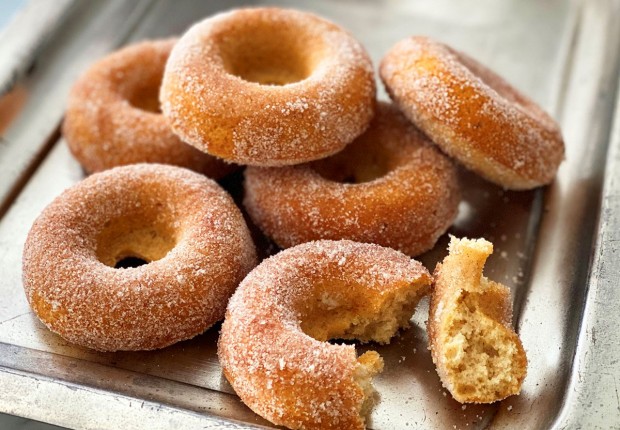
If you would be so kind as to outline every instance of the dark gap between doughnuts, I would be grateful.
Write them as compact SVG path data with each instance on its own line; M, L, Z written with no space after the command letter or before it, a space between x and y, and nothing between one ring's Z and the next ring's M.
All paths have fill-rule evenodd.
M149 263L149 262L143 259L138 257L128 256L116 262L115 266L113 267L118 269L122 268L135 268Z
M358 347L362 344L361 343L355 339L345 339L335 338L333 339L329 339L327 342L333 345L349 345L353 346Z

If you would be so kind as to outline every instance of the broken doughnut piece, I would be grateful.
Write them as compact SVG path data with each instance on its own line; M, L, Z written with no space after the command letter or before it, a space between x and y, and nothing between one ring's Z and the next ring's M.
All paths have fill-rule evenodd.
M509 288L501 284L491 281L482 275L484 264L493 250L493 244L483 239L459 239L451 236L448 256L435 269L434 289L431 296L429 320L427 324L431 354L442 382L456 400L462 403L491 403L519 393L527 371L527 359L519 337L512 328L512 306Z

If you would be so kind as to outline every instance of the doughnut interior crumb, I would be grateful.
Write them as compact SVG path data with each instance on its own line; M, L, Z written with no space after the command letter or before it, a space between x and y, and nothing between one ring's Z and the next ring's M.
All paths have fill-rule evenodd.
M358 289L361 293L351 297L350 291L346 297L340 292L349 290L329 283L318 287L320 291L315 302L308 305L302 317L301 325L304 332L315 339L322 341L333 339L355 339L362 342L374 341L380 343L389 343L399 328L406 327L419 301L429 289L421 286L428 282L423 278L412 283L405 283L399 288L379 297L372 297L363 293L364 289ZM376 394L372 384L372 379L383 370L383 360L376 351L369 351L358 357L354 376L355 382L363 392L363 399L359 405L360 418L365 419L374 403Z
M318 287L319 291L314 302L307 304L301 319L301 326L303 331L310 336L320 341L326 341L332 339L354 339L364 343L371 341L387 344L399 328L406 327L420 299L428 292L428 288L420 287L427 281L423 278L412 283L404 283L400 287L378 297L374 297L363 293L364 289L358 288L360 292L352 297L351 293L344 294L348 289L342 286L336 286L330 283Z
M503 398L513 394L517 394L520 390L520 381L518 377L525 369L519 358L520 351L515 344L514 334L509 332L500 324L485 315L479 309L478 303L485 298L482 294L471 294L464 292L458 301L452 321L448 326L448 336L445 348L445 364L453 379L453 390L455 397L468 398Z
M443 383L457 401L462 402L490 403L519 393L526 373L527 361L521 342L511 326L512 309L509 289L482 276L482 269L487 258L492 252L492 244L482 239L474 240L452 238L449 255L437 268L435 274L435 290L431 303L431 314L429 318L429 331L432 355Z

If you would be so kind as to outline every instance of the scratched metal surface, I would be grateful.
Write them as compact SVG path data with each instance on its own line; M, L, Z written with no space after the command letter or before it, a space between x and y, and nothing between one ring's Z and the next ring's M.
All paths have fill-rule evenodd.
M454 45L486 63L548 109L562 123L568 155L553 186L530 192L506 192L463 172L464 199L452 234L487 237L497 245L485 274L511 287L515 301L515 321L530 359L529 372L521 395L493 405L461 407L442 389L427 351L424 324L428 312L426 302L416 311L411 328L387 346L369 345L385 358L386 369L374 382L381 397L370 418L369 426L376 429L413 428L610 428L620 426L617 392L619 335L612 329L619 319L611 301L618 298L618 220L620 119L612 130L620 57L620 3L612 0L574 1L471 0L407 1L279 1L270 2L314 11L349 28L367 47L376 64L393 43L411 34L427 34ZM18 83L30 90L23 108L5 130L0 165L10 166L8 156L24 145L28 156L18 156L17 173L0 173L4 190L0 201L0 313L0 411L74 428L238 428L270 425L252 413L237 398L221 374L215 351L217 327L194 339L156 352L103 354L75 347L49 332L29 311L21 286L21 251L28 229L39 212L65 188L80 180L84 175L56 133L71 80L97 56L129 41L179 34L192 22L221 9L260 2L143 1L81 2L37 61L37 69ZM445 253L446 237L421 260L431 269Z

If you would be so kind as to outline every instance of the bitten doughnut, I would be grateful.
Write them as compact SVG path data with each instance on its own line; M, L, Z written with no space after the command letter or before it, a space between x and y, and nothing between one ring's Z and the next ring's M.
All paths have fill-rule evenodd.
M33 224L26 241L23 257L23 283L30 306L47 327L70 342L102 351L157 349L199 334L223 318L227 301L241 280L256 264L255 249L241 214L226 192L210 179L182 168L153 164L141 164L111 169L91 176L65 191L46 208ZM130 260L146 263L136 267L122 268Z
M372 244L364 244L348 241L317 241L303 244L284 251L264 261L245 278L229 303L220 336L218 354L226 377L245 404L257 413L275 424L295 429L364 429L364 417L372 405L372 377L382 370L383 360L374 350L357 357L353 345L327 343L329 339L354 339L387 343L399 327L406 326L420 298L427 293L431 280L430 275L422 265L397 251Z
M512 306L510 290L505 286L487 279L482 274L486 259L493 252L493 244L483 239L471 240L452 237L449 247L449 255L436 267L434 275L434 287L431 297L428 331L431 354L442 382L456 400L462 403L491 403L519 393L527 370L527 360L521 341L511 326Z
M199 149L227 160L243 164L270 166L289 165L322 158L338 151L364 131L373 115L375 88L372 64L361 44L339 26L309 13L276 8L239 9L217 15L196 24L182 37L174 48L165 69L161 93L162 111L170 120L172 128L179 136Z
M88 173L92 173L118 166L145 162L170 164L188 168L217 179L233 171L236 167L203 153L184 143L174 134L159 111L158 94L166 61L176 40L146 41L130 46L113 53L92 65L75 83L70 94L63 127L63 134L72 153Z
M455 219L460 198L456 169L448 158L439 151L392 105L379 102L376 115L367 131L339 153L329 158L302 165L279 168L248 167L245 173L245 205L254 222L281 247L285 248L308 241L320 239L348 239L379 244L397 249L411 256L415 256L433 247L439 236L445 232Z
M529 189L551 183L564 156L564 144L558 124L545 112L531 100L519 92L500 77L473 59L445 45L425 37L411 37L396 44L383 58L380 68L380 75L391 97L405 114L413 122L449 155L455 158L465 166L488 180L508 189Z

